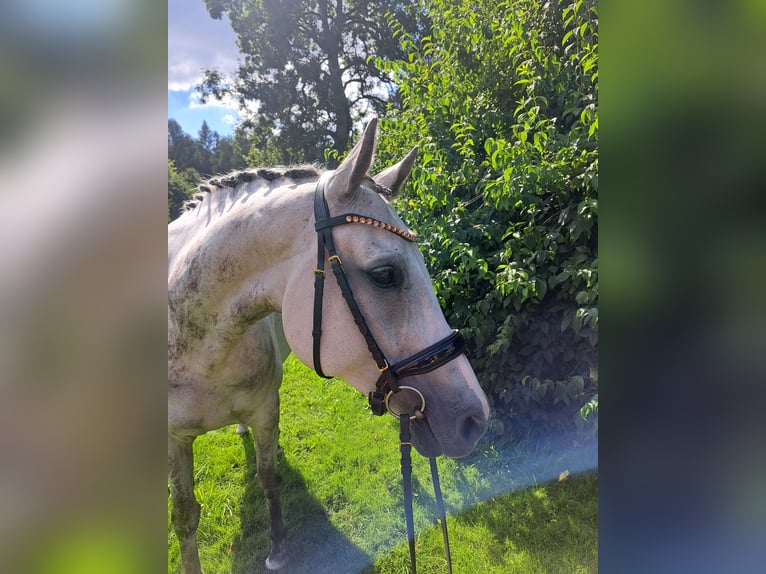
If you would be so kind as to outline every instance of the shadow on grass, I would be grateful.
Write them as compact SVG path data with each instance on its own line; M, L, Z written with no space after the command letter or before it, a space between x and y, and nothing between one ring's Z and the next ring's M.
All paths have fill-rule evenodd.
M277 572L295 574L327 574L360 572L372 563L372 558L357 547L346 536L333 526L319 501L309 494L302 476L291 467L284 457L280 457L279 470L282 477L282 510L288 533L287 546L289 558L286 566ZM270 548L268 511L266 501L256 477L256 453L251 433L241 435L246 457L246 482L244 496L241 506L241 532L232 545L232 574L252 574L269 573L264 564Z

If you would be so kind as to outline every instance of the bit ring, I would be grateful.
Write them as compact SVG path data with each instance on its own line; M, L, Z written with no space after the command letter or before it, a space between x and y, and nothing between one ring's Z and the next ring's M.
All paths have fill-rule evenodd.
M422 418L422 413L425 411L426 403L424 395L417 389L410 386L400 385L398 390L406 390L415 393L420 399L421 403L420 407L415 409L415 413L409 418ZM385 407L388 412L397 419L401 417L402 413L397 413L392 410L389 405L389 400L392 395L396 393L389 391L385 397Z

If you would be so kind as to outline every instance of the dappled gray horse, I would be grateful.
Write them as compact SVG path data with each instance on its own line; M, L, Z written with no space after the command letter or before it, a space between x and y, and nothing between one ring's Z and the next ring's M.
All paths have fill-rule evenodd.
M257 475L268 502L271 524L271 549L265 565L270 569L280 568L287 558L277 462L279 399L282 363L291 349L300 360L321 373L342 377L383 409L409 414L413 445L422 455L459 457L468 454L485 431L489 413L487 401L470 366L442 314L414 238L388 203L397 195L415 160L414 149L399 163L372 177L367 174L373 159L377 121L371 121L358 144L336 170L322 173L312 167L247 170L209 181L198 201L169 226L168 291L168 353L169 477L172 501L172 522L180 544L184 571L188 574L201 572L195 536L201 509L194 496L192 444L196 436L235 422L252 427L257 453ZM357 311L336 281L325 281L323 295L316 296L314 282L328 260L336 274L341 268ZM325 219L323 230L317 231L319 197L330 214L352 214ZM334 255L318 240L318 235L329 238Z

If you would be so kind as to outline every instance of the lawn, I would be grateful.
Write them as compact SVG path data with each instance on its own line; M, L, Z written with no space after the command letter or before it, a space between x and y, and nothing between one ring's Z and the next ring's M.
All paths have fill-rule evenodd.
M282 390L281 447L280 469L283 479L283 510L288 529L290 563L283 571L293 573L409 573L402 502L397 423L392 417L372 417L363 396L340 380L322 380L291 356L286 363ZM534 447L525 443L501 454L485 443L466 461L439 458L441 481L447 509L454 573L597 573L597 480L595 443L571 448ZM202 507L198 538L202 566L207 574L268 572L263 565L269 545L267 509L255 475L255 452L250 434L239 437L231 426L210 433L195 440L195 492ZM413 478L418 573L446 572L442 536L435 522L434 500L427 460L415 454ZM168 513L168 572L180 572L178 542L170 526Z

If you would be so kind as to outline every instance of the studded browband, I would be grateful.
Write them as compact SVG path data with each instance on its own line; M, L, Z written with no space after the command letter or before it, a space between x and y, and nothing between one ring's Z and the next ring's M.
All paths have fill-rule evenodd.
M412 232L387 223L384 223L376 219L352 213L343 215L333 217L316 223L315 227L317 231L343 224L356 223L364 224L380 228L393 233L411 242L417 242L417 235Z

